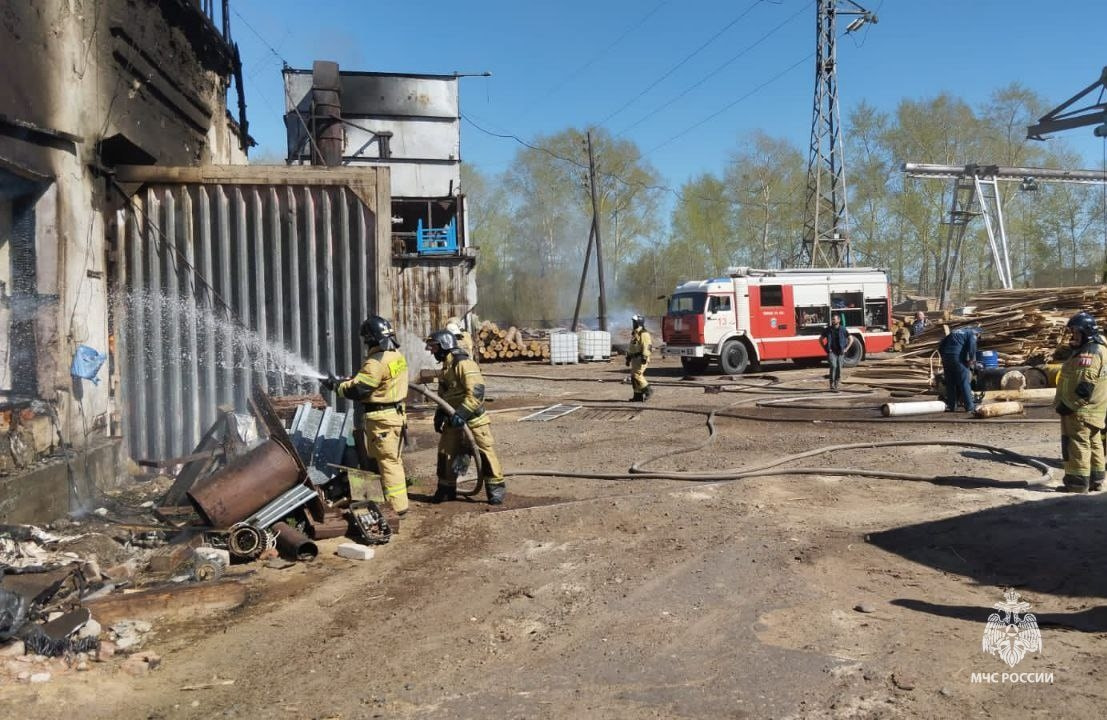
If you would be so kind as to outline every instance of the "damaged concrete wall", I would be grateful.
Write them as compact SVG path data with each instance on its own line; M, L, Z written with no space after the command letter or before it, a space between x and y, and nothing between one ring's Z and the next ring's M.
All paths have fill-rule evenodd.
M113 387L70 378L69 368L76 346L86 344L107 354L112 345L108 298L111 257L107 239L118 206L126 200L109 179L116 163L166 164L245 163L244 143L226 112L225 96L234 65L233 50L195 3L184 0L40 0L4 4L0 9L0 71L5 79L0 85L0 303L0 401L7 410L0 423L48 422L53 432L36 431L35 457L48 454L63 443L79 450L99 445L113 433ZM12 489L0 481L0 501Z

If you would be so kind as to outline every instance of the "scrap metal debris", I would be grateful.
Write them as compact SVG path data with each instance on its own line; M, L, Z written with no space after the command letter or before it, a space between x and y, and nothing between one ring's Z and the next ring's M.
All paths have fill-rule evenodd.
M281 556L286 563L313 560L319 552L315 540L347 535L367 551L358 557L372 557L368 546L387 544L399 526L371 496L376 477L360 462L351 440L353 417L306 398L295 404L284 401L275 404L257 387L250 398L252 418L225 412L189 456L151 463L163 471L179 468L175 479L161 501L129 509L108 504L101 510L52 523L45 529L30 525L0 525L0 648L6 654L62 658L82 670L119 652L136 653L153 627L148 620L167 614L196 615L237 607L246 601L245 585L228 576L236 565ZM140 675L156 667L160 659L140 653L125 660L123 669ZM275 407L285 410L288 429Z

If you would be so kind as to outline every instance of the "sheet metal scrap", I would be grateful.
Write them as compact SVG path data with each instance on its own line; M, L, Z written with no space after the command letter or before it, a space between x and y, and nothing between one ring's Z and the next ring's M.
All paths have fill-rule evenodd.
M341 463L347 448L347 439L352 432L354 412L342 413L328 407L321 410L315 408L309 403L304 403L297 409L290 428L292 442L301 460L307 468L308 474L313 484L317 486L325 484L334 478L337 473L333 465Z

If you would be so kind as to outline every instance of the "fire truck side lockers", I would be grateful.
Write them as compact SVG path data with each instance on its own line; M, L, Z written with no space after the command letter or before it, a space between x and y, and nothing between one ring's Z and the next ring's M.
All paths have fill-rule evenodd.
M858 341L846 360L849 365L857 364L866 353L886 351L892 346L890 293L886 273L877 269L797 269L772 271L735 268L728 277L681 283L670 298L662 329L666 354L680 356L685 368L701 371L716 361L727 374L736 374L762 361L819 359L826 355L817 338L829 323L832 312Z

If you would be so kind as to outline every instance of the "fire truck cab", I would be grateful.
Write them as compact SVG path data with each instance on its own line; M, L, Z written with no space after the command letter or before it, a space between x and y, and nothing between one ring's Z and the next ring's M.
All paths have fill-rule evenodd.
M798 362L817 362L827 356L818 339L830 322L831 312L840 316L842 325L858 340L843 361L849 367L861 362L867 352L887 351L892 345L890 289L885 271L871 268L761 270L742 267L730 269L727 277L681 283L670 297L662 328L664 354L679 356L685 369L700 373L716 362L725 374L738 374L765 361L789 359Z

